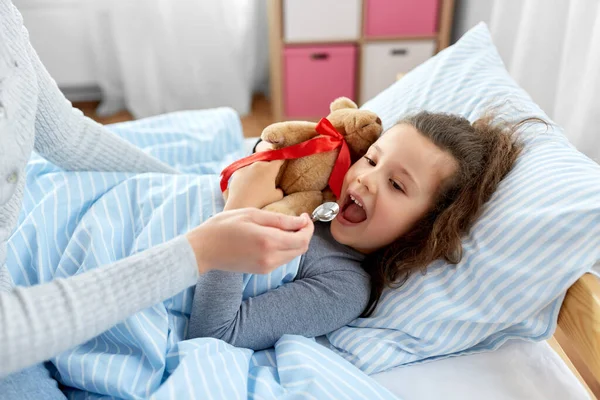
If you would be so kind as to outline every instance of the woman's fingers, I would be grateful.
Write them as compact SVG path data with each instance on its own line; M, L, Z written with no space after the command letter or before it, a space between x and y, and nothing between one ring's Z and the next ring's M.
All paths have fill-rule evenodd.
M264 238L266 247L274 251L296 251L300 254L303 254L307 249L314 230L314 226L311 221L310 223L296 231L289 231L287 230L283 231L276 228L268 227L264 227L261 233Z
M262 253L259 259L259 270L256 271L262 274L267 273L289 262L296 257L299 257L307 251L311 236L307 234L311 229L307 227L303 231L295 232L287 232L277 231L273 228L263 228L271 232L262 232L261 240L257 248L261 249Z
M261 210L256 210L256 212L252 213L252 221L261 226L274 228L285 231L297 231L312 223L308 215L304 215L297 217Z

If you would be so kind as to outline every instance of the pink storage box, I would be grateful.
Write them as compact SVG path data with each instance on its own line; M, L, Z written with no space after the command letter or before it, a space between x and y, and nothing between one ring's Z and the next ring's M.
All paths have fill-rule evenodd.
M326 117L329 113L329 105L337 97L344 96L355 99L355 91L357 50L354 45L338 45L334 46L323 46L305 47L287 46L284 51L284 90L285 112L287 117L301 118Z
M365 35L368 37L427 35L435 34L437 30L437 24L439 0L366 0L367 4L366 10L365 29Z

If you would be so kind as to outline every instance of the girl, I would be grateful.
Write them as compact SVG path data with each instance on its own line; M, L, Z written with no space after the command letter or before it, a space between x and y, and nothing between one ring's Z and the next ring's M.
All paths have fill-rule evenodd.
M332 332L360 316L367 317L372 314L385 287L405 281L409 274L441 257L454 264L461 259L461 236L467 232L502 179L510 170L522 146L513 140L514 133L524 121L513 126L495 122L490 114L473 123L459 116L424 111L405 118L382 135L362 159L354 164L345 176L339 203L341 212L329 226L322 224L316 227L307 253L302 256L298 273L294 281L259 296L242 301L242 274L217 271L199 277L190 323L189 337L211 336L222 339L234 345L258 350L270 347L284 334L295 334L313 337ZM263 207L275 196L274 178L280 164L256 163L238 172L241 176L231 182L226 209L242 207Z

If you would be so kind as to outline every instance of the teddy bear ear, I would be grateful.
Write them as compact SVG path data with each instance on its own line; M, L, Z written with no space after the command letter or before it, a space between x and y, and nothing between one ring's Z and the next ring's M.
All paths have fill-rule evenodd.
M330 107L330 111L333 112L337 110L348 108L358 109L358 105L348 98L344 97L339 97L331 103Z

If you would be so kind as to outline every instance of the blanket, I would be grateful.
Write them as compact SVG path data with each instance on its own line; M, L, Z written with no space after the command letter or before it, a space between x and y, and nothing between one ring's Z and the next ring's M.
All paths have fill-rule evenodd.
M224 166L243 156L243 139L239 118L231 109L181 112L109 126L112 131L181 171L181 175L84 172L67 172L35 155L27 166L27 186L18 226L8 242L7 264L15 284L25 286L46 282L55 278L72 276L113 262L169 240L190 230L224 208L217 176ZM167 300L142 311L95 338L52 359L55 376L67 387L69 398L180 398L217 399L340 398L388 399L394 397L349 362L309 338L290 335L282 337L273 349L259 352L233 347L222 341L210 338L184 340L192 304L193 287ZM298 258L267 275L245 275L244 298L258 295L293 280L298 270Z

